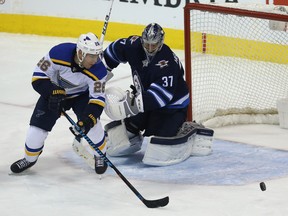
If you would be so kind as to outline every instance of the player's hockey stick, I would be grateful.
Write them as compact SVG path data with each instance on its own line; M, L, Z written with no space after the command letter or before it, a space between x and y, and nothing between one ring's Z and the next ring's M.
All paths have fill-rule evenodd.
M109 21L113 5L114 1L115 0L111 0L111 4L109 12L105 17L105 21L103 27L101 36L100 40L100 44L101 42L103 45L105 35L107 30L108 25L108 21Z
M102 157L109 167L111 167L125 183L134 193L148 208L153 208L162 207L166 206L169 202L169 198L168 196L160 199L154 200L146 200L135 188L113 164L92 141L77 125L69 115L64 111L62 111L62 112L67 119L75 128L79 133L100 156L101 157Z

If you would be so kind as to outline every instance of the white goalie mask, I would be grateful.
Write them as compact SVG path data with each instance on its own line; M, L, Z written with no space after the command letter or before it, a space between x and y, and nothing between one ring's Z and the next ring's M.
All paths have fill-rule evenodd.
M143 48L146 54L149 58L151 58L162 48L164 41L165 33L160 25L156 23L152 23L145 27L145 28L142 34L142 38L141 39Z
M79 61L79 66L82 67L82 63L86 55L89 54L97 55L100 57L102 56L103 50L103 46L96 35L90 32L86 34L81 34L77 42L77 50L76 48L77 53L77 57ZM82 52L82 57L79 56L79 50L83 51Z

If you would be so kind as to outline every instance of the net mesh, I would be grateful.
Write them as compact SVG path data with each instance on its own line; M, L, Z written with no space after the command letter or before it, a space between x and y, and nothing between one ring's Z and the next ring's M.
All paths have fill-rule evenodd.
M271 20L259 18L250 17L248 12L246 16L229 14L230 13L211 12L196 10L192 8L190 12L190 29L191 35L190 39L191 45L191 82L192 94L193 120L202 123L215 117L220 116L240 114L249 114L253 115L262 114L277 114L276 103L277 99L287 97L288 89L288 33L284 30L279 30L271 29ZM264 12L276 11L270 8L262 6L261 8L254 7L253 10Z

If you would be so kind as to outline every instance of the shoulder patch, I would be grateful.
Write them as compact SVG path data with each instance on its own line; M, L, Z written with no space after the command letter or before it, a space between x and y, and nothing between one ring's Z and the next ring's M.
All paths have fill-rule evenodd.
M129 40L132 45L139 37L140 36L131 36Z
M156 64L154 65L161 67L159 68L167 67L168 66L168 62L170 62L165 60L161 60Z

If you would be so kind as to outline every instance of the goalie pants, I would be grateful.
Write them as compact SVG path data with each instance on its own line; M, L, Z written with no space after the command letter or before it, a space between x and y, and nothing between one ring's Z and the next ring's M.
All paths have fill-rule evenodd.
M153 136L171 137L176 136L178 131L182 124L186 121L187 115L187 107L180 109L159 109L155 111L144 112L132 117L125 119L125 125L127 130L135 134L139 133L139 131L145 131L143 136L150 136L155 135Z
M51 131L57 120L60 116L53 112L48 109L48 100L44 99L41 95L37 102L30 120L30 125L38 127L46 131ZM89 99L89 95L88 92L86 93L81 95L77 97L65 100L65 104L62 107L66 110L72 109L77 116L78 120L79 119L88 103Z

